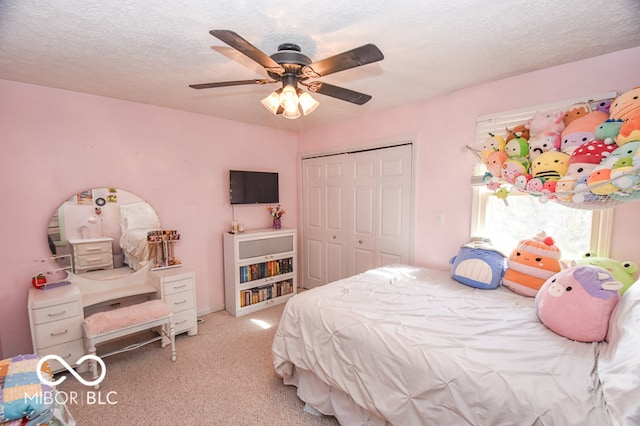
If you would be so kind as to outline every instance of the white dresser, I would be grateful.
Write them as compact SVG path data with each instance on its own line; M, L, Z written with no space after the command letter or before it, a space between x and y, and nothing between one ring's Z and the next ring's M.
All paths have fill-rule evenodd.
M171 269L153 270L149 273L149 281L156 289L161 298L173 309L175 335L186 332L191 336L197 334L197 319L195 293L195 273L178 268L169 268Z
M85 354L82 331L82 325L84 318L80 292L77 284L71 284L64 287L45 290L30 289L28 297L28 309L34 352L40 355L56 354L66 361L69 365L73 365L79 358ZM51 371L58 371L64 368L58 361L50 360Z
M67 240L72 247L72 263L74 273L80 273L92 270L109 269L113 269L113 255L112 248L113 238L107 237L99 238L77 239Z

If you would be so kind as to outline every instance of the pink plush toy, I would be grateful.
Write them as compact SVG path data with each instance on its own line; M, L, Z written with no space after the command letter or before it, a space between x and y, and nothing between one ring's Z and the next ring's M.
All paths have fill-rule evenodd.
M606 336L610 317L620 298L619 289L623 286L606 270L598 266L586 265L570 267L559 272L547 280L538 291L535 301L537 314L542 323L557 334L573 340L584 342L596 342L604 340Z
M531 137L540 134L552 132L556 133L560 133L566 128L563 120L564 116L564 112L557 112L555 113L538 113L529 119L525 125L525 126L529 131Z

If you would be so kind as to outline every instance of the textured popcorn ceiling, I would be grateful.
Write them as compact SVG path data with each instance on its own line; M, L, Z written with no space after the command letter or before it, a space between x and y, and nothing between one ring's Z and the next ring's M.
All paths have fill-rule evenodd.
M1 0L0 5L0 78L168 107L294 131L391 108L469 86L640 45L640 0L454 0L285 1L243 0ZM270 56L282 42L296 42L312 60L319 60L370 42L376 44L386 56L383 61L323 77L318 80L373 95L373 99L362 107L321 95L315 95L322 105L311 115L293 121L269 114L259 102L279 84L239 86L195 91L188 84L268 77L261 67L207 33L212 29L232 29Z

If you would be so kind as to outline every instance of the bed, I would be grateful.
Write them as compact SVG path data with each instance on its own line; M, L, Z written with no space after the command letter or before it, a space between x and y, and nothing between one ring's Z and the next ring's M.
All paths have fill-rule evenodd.
M119 243L124 255L124 262L131 268L135 270L140 269L149 258L150 254L147 239L148 232L152 231L156 231L161 228L159 219L152 207L147 203L143 201L120 206L120 224L122 233L120 238Z
M503 287L492 290L482 290L463 285L451 279L450 273L402 265L394 265L376 269L298 294L287 302L272 345L275 371L286 384L296 386L298 394L309 410L335 416L343 425L417 425L421 424L492 425L583 425L640 424L640 285L631 288L622 297L611 318L607 343L580 343L555 334L537 319L533 298L520 296Z

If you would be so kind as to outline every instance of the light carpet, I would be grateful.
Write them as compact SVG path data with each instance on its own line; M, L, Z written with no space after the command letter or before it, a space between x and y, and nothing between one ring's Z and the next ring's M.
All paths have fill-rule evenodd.
M333 416L318 417L303 411L304 403L297 397L295 386L285 386L275 373L272 362L271 345L284 305L279 305L237 318L224 311L205 316L196 336L180 335L176 337L177 362L170 362L170 347L160 349L159 341L131 351L105 358L107 372L99 390L84 386L67 372L67 379L59 386L63 397L69 398L68 406L78 426L105 425L331 425L339 425ZM134 339L128 338L117 343L124 346ZM149 336L137 335L134 340L142 340ZM98 353L111 349L98 347ZM83 377L89 381L91 376L86 372Z

